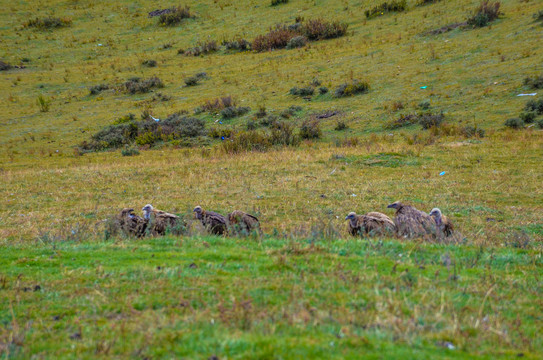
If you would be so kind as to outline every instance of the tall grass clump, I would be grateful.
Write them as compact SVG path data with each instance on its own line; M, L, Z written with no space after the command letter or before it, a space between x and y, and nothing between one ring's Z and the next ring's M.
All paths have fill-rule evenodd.
M322 135L322 131L320 127L320 122L317 118L311 117L311 118L304 120L300 128L300 137L303 139L317 139L321 137Z
M361 94L365 93L369 91L369 86L368 82L355 80L350 81L352 82L342 84L337 87L334 93L335 97L345 97L352 96L356 94Z
M370 19L376 17L381 16L387 13L394 12L402 12L407 9L407 5L406 0L401 0L397 1L392 1L384 2L372 8L366 10L365 13L366 18Z
M271 6L276 6L281 4L285 4L289 2L289 0L271 0Z
M171 11L163 13L159 16L159 24L166 26L174 26L179 24L185 19L193 18L194 16L190 11L189 6L181 6L177 7L171 8Z
M131 94L142 93L146 93L150 91L154 88L161 88L165 87L163 83L158 77L154 76L145 80L138 77L131 78L120 87L125 92Z
M41 112L48 112L50 108L51 99L46 99L43 95L39 95L37 99L37 103Z
M488 0L484 0L475 11L473 15L467 20L467 24L473 27L482 27L486 26L491 22L497 19L500 15L500 8L501 4L499 1L495 2L491 2Z
M48 17L44 18L38 18L30 19L22 25L27 28L36 28L41 30L58 28L70 26L72 24L72 20L68 18Z

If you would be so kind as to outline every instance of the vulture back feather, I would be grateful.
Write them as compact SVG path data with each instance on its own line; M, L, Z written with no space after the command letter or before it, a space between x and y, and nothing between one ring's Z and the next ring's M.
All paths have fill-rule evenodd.
M133 208L123 208L117 218L117 222L122 232L129 236L144 237L146 232L148 224L147 220L135 214Z
M153 208L149 203L142 209L144 214L145 219L149 220L149 229L152 235L157 236L161 236L165 235L168 231L176 234L180 234L186 225L182 219L178 216L164 211Z
M393 235L395 231L395 224L389 217L384 214L377 212L371 212L364 215L356 215L353 211L347 215L346 220L349 220L349 233L354 236L380 236Z
M240 235L250 235L254 231L256 231L260 234L262 234L259 221L255 216L249 214L239 210L235 210L228 215L228 219L231 229L235 234Z
M435 238L436 234L436 224L433 218L424 212L417 209L411 206L405 205L399 202L395 202L387 207L396 209L396 214L394 220L396 227L396 232L397 236L406 238L427 237Z
M222 235L227 233L227 219L222 215L215 212L210 211L206 211L199 206L197 206L193 211L195 214L196 218L200 220L203 226L211 233L217 235Z

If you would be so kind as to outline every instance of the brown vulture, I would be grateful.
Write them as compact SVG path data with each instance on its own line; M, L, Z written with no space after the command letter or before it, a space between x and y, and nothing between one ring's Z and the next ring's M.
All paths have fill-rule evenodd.
M349 220L349 233L354 236L376 236L393 235L395 231L395 224L387 215L377 212L371 212L364 215L358 215L354 212L350 212L346 217L345 220Z
M184 222L182 220L179 216L156 209L150 204L146 204L142 209L144 217L149 223L148 227L152 235L165 235L168 230L174 233L179 233L184 226Z
M254 216L238 210L235 210L228 215L228 220L231 228L233 232L239 235L250 235L253 231L257 231L260 235L262 232L260 226L259 220Z
M141 217L136 215L133 208L123 208L117 218L117 221L120 229L126 234L130 236L143 237L147 228L148 221Z
M438 208L433 208L429 215L435 220L435 221L439 235L443 234L445 237L449 237L453 235L454 229L453 225L450 221L446 216L442 215L441 210Z
M436 224L433 218L424 212L418 210L411 206L402 204L402 203L398 201L387 206L396 210L394 221L396 228L396 233L399 237L412 238L428 236L435 237L436 233Z
M221 235L226 234L227 230L227 219L222 215L211 211L207 211L203 210L200 206L196 206L193 211L197 219L201 221L202 225L211 233L217 235Z

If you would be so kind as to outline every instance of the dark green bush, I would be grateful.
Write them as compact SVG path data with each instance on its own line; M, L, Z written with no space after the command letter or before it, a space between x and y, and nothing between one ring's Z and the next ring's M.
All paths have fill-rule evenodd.
M96 95L105 90L107 90L109 89L109 85L105 84L98 84L100 85L96 85L89 87L90 95Z
M344 120L338 120L334 129L334 130L338 131L342 131L348 129L348 127Z
M294 37L289 40L286 46L287 49L291 49L304 47L306 45L307 41L306 37L302 35L299 35Z
M159 18L159 24L167 26L173 26L179 24L182 20L195 17L190 11L190 8L187 6L183 7L177 7L171 8L169 12L162 13Z
M319 89L319 93L322 95L323 95L329 92L329 89L328 88L323 86L324 87L320 87Z
M231 41L226 40L222 41L222 45L226 47L224 49L229 50L246 51L251 49L251 43L248 41L242 38L236 38L238 39L230 40Z
M543 119L539 120L538 119L537 124L538 128L543 129Z
M365 93L369 91L369 83L362 81L354 80L350 83L346 83L341 85L337 87L334 93L335 97L341 97L352 96L352 95Z
M530 112L524 112L520 114L519 118L525 122L525 123L530 124L534 122L537 116L537 113L533 111L528 111Z
M116 119L113 123L113 125L123 124L128 123L135 120L135 115L131 113Z
M219 138L224 139L229 138L233 135L234 131L230 128L222 127L214 127L209 130L207 135L212 138L216 138L217 139Z
M270 115L260 120L260 125L267 127L273 127L279 121L277 116L273 115Z
M437 3L438 2L442 0L420 0L417 2L417 6L421 6L429 4Z
M225 108L221 110L220 114L222 118L227 119L229 119L241 116L249 112L251 108L247 107L239 107L231 106Z
M122 156L135 156L140 154L139 150L137 148L129 147L130 146L125 146L125 147L121 152Z
M290 92L291 95L300 96L312 96L314 93L314 88L310 86L302 88L295 87L291 88L289 92Z
M50 29L63 27L70 26L73 20L66 18L46 17L48 18L38 18L32 19L24 23L24 27L33 27L39 29Z
M372 18L384 15L385 13L394 12L402 12L406 10L407 6L406 0L401 0L397 1L392 1L384 2L372 8L365 11L366 18Z
M182 54L186 56L198 56L213 53L219 50L219 47L216 41L212 40L211 41L200 43L196 47L190 48L186 50L181 50L183 49L178 50L178 54Z
M536 100L531 100L527 102L525 106L525 110L528 112L535 112L538 114L543 114L543 97L542 99Z
M151 67L155 67L157 66L157 62L158 61L149 59L147 60L142 61L142 65L144 66Z
M505 121L505 126L515 129L519 129L524 127L524 123L521 119L517 118L510 118Z
M195 76L190 76L192 77L185 78L184 81L187 87L188 86L194 86L198 84L200 79L199 77Z
M271 136L270 140L273 145L295 146L300 144L300 137L294 134L294 129L293 125L284 121L279 121L274 123L271 127Z
M524 83L526 85L534 89L543 89L543 75L538 75L540 76L529 77L525 78Z
M320 122L318 119L314 118L309 118L305 120L304 120L300 128L300 137L303 139L316 139L321 137L322 136L322 132L320 128Z
M539 10L538 12L533 15L533 19L534 18L536 22L543 22L543 10Z
M258 128L259 126L259 125L256 121L252 120L248 120L246 124L246 129L249 130L254 130Z
M0 61L0 71L3 71L8 70L12 68L12 65L9 64L2 61Z
M276 5L284 4L288 3L288 0L271 0L271 6L278 6Z
M288 108L284 110L280 113L280 116L287 119L293 116L298 112L302 110L303 109L299 106L293 105Z
M151 91L152 88L160 88L164 87L162 81L158 77L154 76L150 78L145 80L137 77L131 79L124 83L122 87L125 92L132 94L141 93L145 93Z
M409 114L405 115L401 114L397 119L393 120L386 124L385 125L385 129L391 130L411 125L417 123L419 118L417 114Z
M498 18L501 13L499 11L501 4L499 1L493 3L488 0L483 0L472 16L467 20L467 24L474 27L482 27L486 26L491 22Z
M434 127L438 127L443 123L444 119L444 115L442 112L438 114L432 113L425 113L418 115L418 122L422 127L424 129L429 129Z

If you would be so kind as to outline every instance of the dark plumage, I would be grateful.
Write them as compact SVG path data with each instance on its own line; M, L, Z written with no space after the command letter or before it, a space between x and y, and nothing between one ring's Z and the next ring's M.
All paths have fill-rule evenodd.
M197 219L201 221L202 225L211 233L217 235L224 235L227 231L227 219L222 215L211 211L207 211L203 210L200 206L196 206L193 211Z
M120 229L126 234L130 236L143 237L147 228L148 222L143 218L134 214L134 208L123 208L117 218L117 221Z
M147 204L142 210L145 218L149 223L148 227L152 235L165 235L168 229L174 233L178 233L185 225L183 221L179 216L156 209L155 210L151 204Z
M435 237L436 225L434 219L424 212L418 210L411 206L405 205L400 202L396 202L387 206L396 210L394 221L396 228L396 233L398 237L412 238L428 236Z
M453 235L454 229L453 225L450 221L446 216L442 215L441 210L438 208L433 208L429 215L433 218L436 224L438 232L438 236L444 235L445 237L449 237Z
M371 212L364 215L358 215L352 211L346 216L345 220L349 220L349 233L354 236L376 236L393 235L395 231L395 224L387 215L377 212Z
M255 216L251 215L239 210L235 210L228 215L230 226L234 233L243 235L247 235L251 234L255 230L261 233L259 221Z

